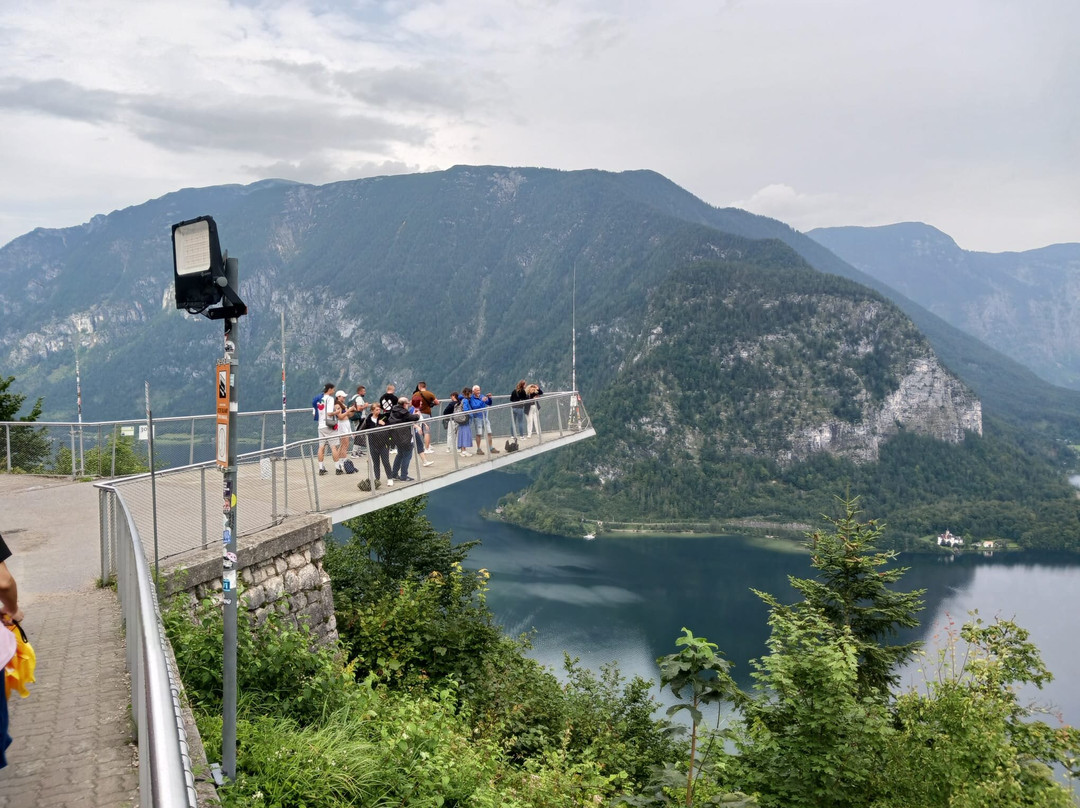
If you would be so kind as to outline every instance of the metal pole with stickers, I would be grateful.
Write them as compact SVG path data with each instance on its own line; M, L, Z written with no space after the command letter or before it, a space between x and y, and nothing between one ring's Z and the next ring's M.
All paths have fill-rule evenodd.
M237 353L239 317L247 313L247 308L238 295L238 260L221 253L215 222L210 216L204 216L173 225L174 276L177 308L224 322L224 352L216 367L216 459L223 473L222 541L223 671L223 717L221 774L229 781L236 777L237 641L237 523L238 501L237 474Z

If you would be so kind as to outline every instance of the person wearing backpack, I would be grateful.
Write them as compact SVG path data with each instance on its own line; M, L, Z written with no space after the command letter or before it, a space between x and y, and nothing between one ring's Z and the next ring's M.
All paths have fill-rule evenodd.
M335 412L335 384L327 383L324 387L323 395L316 398L314 404L319 442L318 454L319 470L319 475L324 475L328 473L324 463L325 449L329 443L333 462L339 461L337 443L333 440L337 435L337 418Z
M352 412L350 417L351 429L354 436L359 431L365 416L365 411L371 406L365 402L364 397L366 390L365 385L359 385L356 389L356 393L349 398L346 403ZM363 444L358 438L354 437L353 442L353 455L358 457L364 454Z
M413 424L420 421L419 414L410 413L409 399L401 397L396 405L391 409L388 421L389 425L398 428L390 430L391 442L397 449L397 455L392 466L392 477L404 482L408 482L413 480L408 473L413 451Z

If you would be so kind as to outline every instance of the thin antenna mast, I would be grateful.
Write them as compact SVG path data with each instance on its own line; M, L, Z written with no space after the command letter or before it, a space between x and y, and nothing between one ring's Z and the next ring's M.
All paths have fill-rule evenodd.
M577 394L576 375L576 259L573 266L572 305L572 391Z
M84 460L83 427L82 410L81 379L78 348L78 335L76 335L76 340L74 344L77 405L77 416L79 432L79 472L80 476L85 475Z

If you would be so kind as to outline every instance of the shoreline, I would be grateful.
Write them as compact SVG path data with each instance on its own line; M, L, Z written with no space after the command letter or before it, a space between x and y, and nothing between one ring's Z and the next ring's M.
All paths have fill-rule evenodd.
M813 532L812 526L796 523L777 524L754 520L734 520L709 524L690 522L683 528L670 522L656 523L632 523L634 527L625 527L626 523L618 523L619 527L598 526L597 520L588 520L587 524L595 526L596 534L592 540L610 538L729 539L780 552L797 553L810 552L805 544L806 534ZM1026 548L1016 546L998 539L999 544L992 549L975 546L958 549L944 549L928 543L922 547L891 548L900 553L952 557L976 554L991 555L996 553L1013 555L1024 553ZM503 514L482 508L481 515L485 520L500 521L526 529L532 529L527 525L505 519ZM583 535L557 534L569 538L585 540Z

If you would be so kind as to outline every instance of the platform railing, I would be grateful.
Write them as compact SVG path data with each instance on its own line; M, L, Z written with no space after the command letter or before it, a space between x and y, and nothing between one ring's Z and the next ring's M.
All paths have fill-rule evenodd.
M351 434L343 431L328 439L315 437L317 427L308 410L307 439L241 454L237 460L238 484L238 538L257 532L293 516L317 512L324 513L391 493L384 468L377 479L372 457L374 444L394 444L395 425ZM163 561L220 541L224 506L222 477L214 461L157 471L129 476L111 483L123 496L147 548L148 557ZM419 484L466 469L481 470L492 464L505 465L508 445L516 444L522 458L591 430L591 423L580 397L567 391L544 395L533 420L534 434L528 438L528 420L514 415L516 407L507 402L484 409L497 453L487 454L487 436L481 443L484 454L477 454L474 440L466 458L446 442L455 440L458 427L451 416L436 415L419 423L433 452L425 455L413 450L406 474ZM344 447L357 473L337 475L330 446ZM317 452L323 442L326 474L320 474ZM395 453L389 457L391 464L399 458ZM363 448L362 457L353 453Z
M130 675L132 712L138 740L140 805L144 808L197 808L198 803L182 712L178 674L171 666L154 583L137 528L120 492L109 484L98 484L100 540L103 572L111 559L125 628L127 667Z

